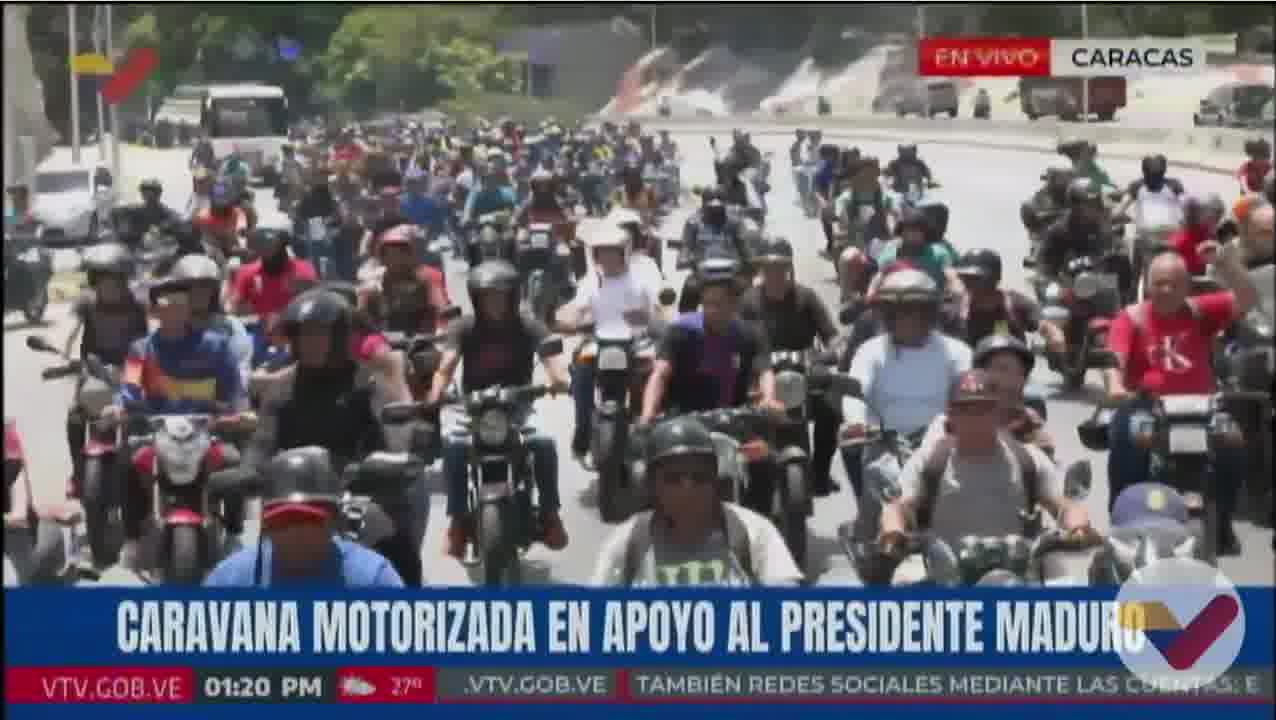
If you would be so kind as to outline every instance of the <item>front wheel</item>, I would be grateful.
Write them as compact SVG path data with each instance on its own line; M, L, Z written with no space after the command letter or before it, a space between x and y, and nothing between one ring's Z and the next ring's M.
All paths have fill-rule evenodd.
M490 587L513 587L521 584L521 566L515 544L510 536L511 522L507 508L511 507L509 503L492 503L481 506L477 531L478 554L482 565L483 585Z
M805 572L807 556L807 491L805 474L800 464L794 463L785 466L783 492L780 500L778 527L799 569Z
M623 449L617 446L618 428L612 420L595 420L592 452L598 472L598 505L601 518L605 523L616 523L623 519L622 503L621 499L625 468L621 456Z
M107 567L117 560L118 548L112 543L110 519L114 505L111 489L107 484L106 467L101 459L90 459L85 462L81 494L88 545L95 567Z
M168 529L168 544L165 560L165 578L167 584L191 586L199 585L202 581L204 566L202 560L203 530L200 526L190 525L178 525Z

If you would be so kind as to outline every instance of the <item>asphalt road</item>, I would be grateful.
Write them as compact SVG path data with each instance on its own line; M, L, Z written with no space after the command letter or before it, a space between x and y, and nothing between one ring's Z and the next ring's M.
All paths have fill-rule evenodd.
M1055 159L1037 154L937 145L920 149L944 187L934 192L952 208L950 237L959 248L991 247L1002 255L1009 285L1026 290L1021 264L1027 242L1018 220L1018 203L1036 187L1042 167ZM69 471L62 421L73 387L70 381L42 383L38 373L47 361L24 348L24 336L39 331L59 343L71 327L64 307L51 308L49 328L19 329L5 321L5 415L17 417L30 462L38 500L59 500ZM598 548L611 529L600 520L589 490L591 475L572 461L567 451L573 419L569 398L544 399L537 408L542 426L553 429L560 447L560 484L570 545L559 553L537 546L524 558L530 582L580 583L591 575ZM798 281L815 287L830 304L836 299L831 266L816 254L823 243L817 223L804 217L794 203L794 189L786 167L787 137L757 137L762 149L776 153L769 226L789 237L796 247ZM1107 527L1105 458L1081 448L1074 427L1090 415L1098 378L1092 374L1088 394L1064 395L1059 377L1040 366L1032 381L1050 396L1049 429L1055 436L1061 460L1090 459L1095 469L1095 489L1088 503L1097 528ZM835 541L835 527L852 517L854 503L837 460L834 473L844 490L818 502L811 524L809 575L821 584L842 585L852 574ZM444 500L440 486L432 488L429 521L422 552L427 583L434 585L469 585L475 581L465 566L443 554ZM1242 557L1224 559L1222 569L1237 585L1273 585L1272 531L1241 523L1238 530L1245 548ZM189 180L184 171L184 152L158 155L148 150L146 175L160 175L168 189L164 199L177 208L185 204ZM711 155L704 135L678 137L684 155L683 184L708 183L712 180ZM1190 190L1215 191L1230 199L1236 184L1225 176L1185 170L1176 172ZM1106 168L1117 181L1132 179L1139 170L1134 162L1108 161ZM885 158L894 153L894 143L862 143L863 151ZM463 286L464 265L449 268L449 284L454 293ZM674 234L688 208L671 216L664 234ZM258 208L274 208L268 193L259 193ZM681 286L680 275L670 284Z

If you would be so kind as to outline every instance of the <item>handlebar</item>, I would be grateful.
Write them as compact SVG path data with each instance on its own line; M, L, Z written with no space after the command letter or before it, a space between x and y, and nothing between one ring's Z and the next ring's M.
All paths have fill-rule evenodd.
M43 369L41 373L42 380L55 380L67 377L80 375L83 370L83 364L78 360L74 360L66 364Z

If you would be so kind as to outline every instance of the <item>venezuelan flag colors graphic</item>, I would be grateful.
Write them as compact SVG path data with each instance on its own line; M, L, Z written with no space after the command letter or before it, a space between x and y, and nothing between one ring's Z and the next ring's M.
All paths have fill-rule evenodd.
M1171 668L1179 671L1190 669L1236 619L1241 608L1235 597L1220 593L1210 600L1202 610L1184 626L1163 602L1125 602L1120 605L1118 615L1121 628L1129 630L1141 630L1148 640L1161 654Z

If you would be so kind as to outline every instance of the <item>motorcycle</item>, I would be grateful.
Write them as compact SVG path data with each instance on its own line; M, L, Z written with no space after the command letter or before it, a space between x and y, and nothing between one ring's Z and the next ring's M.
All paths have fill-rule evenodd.
M1107 337L1112 321L1122 307L1117 273L1109 271L1110 257L1078 257L1069 261L1056 280L1047 285L1042 292L1044 306L1041 317L1064 330L1067 340L1067 350L1062 357L1052 358L1052 365L1063 375L1066 387L1074 391L1082 387L1088 369L1103 368L1103 357L1093 357L1092 351L1106 349ZM1025 267L1031 267L1031 261L1025 258Z
M152 484L157 498L156 511L161 521L162 537L160 555L161 577L164 584L197 585L218 560L222 543L222 522L210 501L208 478L211 473L238 465L240 457L239 449L217 437L216 432L227 428L228 419L208 414L151 415L129 412L120 433L120 451L127 452L133 470ZM85 360L86 372L118 391L120 383L94 355Z
M95 567L107 567L115 562L119 551L118 538L122 537L122 506L116 471L116 461L120 444L117 429L97 420L104 408L113 401L113 393L110 385L90 375L77 359L63 365L44 369L40 374L47 381L74 376L81 379L74 405L86 422L81 476L75 494L83 508L87 543ZM33 351L61 356L60 351L45 339L38 336L27 336L26 346ZM113 380L118 380L118 369L106 365L105 370Z
M53 273L53 258L49 250L41 245L44 232L43 226L38 223L6 228L4 240L4 283L5 311L20 310L28 324L37 324L42 321L49 302L49 282Z
M336 264L334 258L337 228L332 226L326 218L318 217L313 217L306 220L305 231L305 244L307 257L315 269L321 281L328 281L336 279Z
M1220 375L1224 388L1261 393L1270 390L1276 373L1276 349L1273 342L1273 326L1276 321L1276 305L1273 300L1273 285L1276 281L1276 266L1266 265L1249 272L1250 281L1260 294L1260 305L1248 313L1234 328L1228 343L1221 354ZM1245 505L1250 509L1252 518L1259 523L1271 523L1272 495L1272 446L1273 406L1269 395L1265 402L1251 403L1248 412L1238 413L1246 419L1241 423L1248 429L1251 472L1246 484L1248 501Z
M596 395L590 443L591 455L598 474L598 506L603 522L614 523L624 519L622 496L627 489L633 496L642 494L626 462L633 405L639 402L654 361L655 349L654 341L645 334L636 335L610 336L596 334L582 345L575 358L575 364L583 367L592 366L596 374Z
M494 260L511 260L512 249L508 237L510 214L506 212L484 214L479 217L470 236L468 253L471 267L475 267L485 261Z
M1218 510L1217 505L1215 456L1219 447L1240 447L1244 442L1244 433L1228 409L1239 403L1268 401L1268 392L1225 391L1211 395L1185 395L1156 398L1141 392L1137 399L1148 410L1140 410L1132 414L1129 421L1130 432L1135 444L1151 453L1149 477L1158 478L1185 495L1190 513L1200 518L1200 560L1217 565ZM1085 448L1098 452L1109 450L1108 418L1101 406L1092 418L1078 426L1078 435Z
M467 507L473 524L464 564L481 566L483 584L487 586L513 586L521 583L522 573L520 557L541 534L539 526L539 513L534 496L534 474L540 470L532 466L530 455L524 441L526 429L518 416L533 402L548 393L547 386L493 387L469 393L461 401L467 415L462 423L467 445ZM561 353L561 339L551 341L559 344Z
M544 322L550 322L559 305L569 300L573 289L570 274L571 249L565 236L574 234L574 224L531 223L525 230L520 230L516 237L514 263L524 280L522 284L522 300L526 308L537 318Z
M425 467L421 459L409 453L374 452L361 461L347 465L342 475L344 491L339 501L340 533L348 540L372 548L395 535L397 530L391 516L385 511L386 507L401 506L413 487L421 480ZM382 413L382 421L390 425L399 418L399 414L390 405Z

